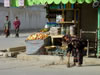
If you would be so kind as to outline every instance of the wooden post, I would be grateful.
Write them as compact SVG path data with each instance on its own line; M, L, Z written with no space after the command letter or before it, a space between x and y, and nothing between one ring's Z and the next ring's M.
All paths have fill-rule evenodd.
M76 9L74 9L74 23L76 26Z
M89 57L89 40L87 38L87 57Z

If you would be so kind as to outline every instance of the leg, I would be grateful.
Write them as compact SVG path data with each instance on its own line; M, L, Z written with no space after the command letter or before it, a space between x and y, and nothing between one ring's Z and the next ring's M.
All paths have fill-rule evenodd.
M73 62L74 62L73 66L75 66L78 61L78 55L76 51L76 49L73 53L74 58L73 56Z
M19 28L17 28L16 31L16 36L19 37Z
M68 58L67 63L67 67L70 67L70 52L68 52L67 55Z
M83 54L81 53L79 53L79 65L80 67L83 63Z
M8 28L8 37L10 34L10 30Z
M6 39L8 37L7 32L7 30L5 26L4 32Z
M17 34L16 29L15 28L15 37L17 37L16 33Z
M19 37L19 28L18 28L16 29L15 30L15 37Z
M6 32L6 39L9 35L9 30L6 30L5 34Z

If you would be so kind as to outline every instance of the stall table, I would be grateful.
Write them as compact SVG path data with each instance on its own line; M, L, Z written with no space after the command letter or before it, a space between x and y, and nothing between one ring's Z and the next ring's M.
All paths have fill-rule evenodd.
M52 45L54 45L54 38L61 38L65 35L51 35L50 34L51 38Z

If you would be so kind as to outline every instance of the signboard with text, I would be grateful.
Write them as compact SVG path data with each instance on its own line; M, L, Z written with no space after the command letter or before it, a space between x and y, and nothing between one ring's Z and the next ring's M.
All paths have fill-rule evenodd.
M4 0L4 7L10 7L10 0Z
M19 0L19 6L24 6L24 0Z

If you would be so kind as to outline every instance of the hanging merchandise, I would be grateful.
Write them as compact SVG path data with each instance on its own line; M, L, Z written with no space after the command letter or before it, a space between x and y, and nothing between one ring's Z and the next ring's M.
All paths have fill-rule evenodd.
M4 0L4 7L10 7L10 0Z
M66 29L63 27L61 27L61 33L62 35L66 35Z
M97 0L93 2L92 6L93 8L97 8L100 7L100 1Z
M71 4L71 8L74 8L76 6L73 4Z
M86 0L77 0L78 3L81 4Z
M56 15L56 22L61 22L62 18L62 15Z

